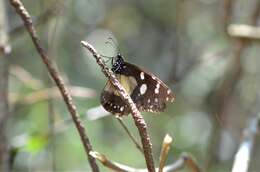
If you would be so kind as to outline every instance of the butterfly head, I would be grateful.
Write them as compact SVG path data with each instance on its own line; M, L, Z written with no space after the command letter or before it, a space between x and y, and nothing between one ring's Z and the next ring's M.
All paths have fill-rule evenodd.
M122 69L124 65L124 60L122 56L122 55L119 54L113 58L112 59L112 71L115 73L119 73ZM115 58L115 62L114 60Z

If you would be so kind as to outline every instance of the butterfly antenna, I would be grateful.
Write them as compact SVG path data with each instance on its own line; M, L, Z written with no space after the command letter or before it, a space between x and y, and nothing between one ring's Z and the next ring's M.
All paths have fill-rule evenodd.
M101 54L100 55L101 57L106 58L108 59L104 62L106 63L110 61L112 59L113 61L114 56L109 56ZM112 45L111 42L107 41L106 41L105 44L109 44L114 47L113 43Z
M116 41L114 41L116 40L111 37L108 38L109 41L106 41L107 44L108 42L111 46L117 50L117 54L119 54L121 52L118 44Z
M114 56L108 56L100 54L100 56L107 59L106 61L105 59L105 63L108 63L111 59L113 61Z
M111 46L116 50L118 51L119 49L119 47L115 40L111 37L110 38L109 36L108 41L105 42L105 44L109 44ZM110 58L112 59L111 63L113 66L114 62L114 57ZM116 53L119 54L119 52Z

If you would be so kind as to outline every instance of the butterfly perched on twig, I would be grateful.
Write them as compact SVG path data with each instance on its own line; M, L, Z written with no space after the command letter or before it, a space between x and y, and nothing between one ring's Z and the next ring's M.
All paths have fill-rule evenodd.
M125 89L130 96L137 107L139 111L154 112L161 112L165 110L166 106L166 102L173 102L175 98L170 88L165 84L157 77L153 74L142 69L134 65L124 61L123 56L119 54L112 58L112 70L121 84ZM102 92L100 97L101 103L105 110L117 115L121 116L126 115L130 113L130 107L122 99L119 95L118 92L108 80Z

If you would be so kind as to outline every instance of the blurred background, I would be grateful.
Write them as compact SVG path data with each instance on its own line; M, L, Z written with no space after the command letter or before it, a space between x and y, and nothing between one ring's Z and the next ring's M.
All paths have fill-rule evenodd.
M142 113L147 123L153 146L154 159L157 166L163 137L168 133L173 137L173 141L168 158L167 164L171 164L179 158L182 153L186 152L190 154L204 171L217 172L231 171L235 155L244 137L243 131L258 114L260 109L259 95L260 69L260 57L259 38L256 34L247 38L233 32L238 24L253 26L259 25L260 17L260 0L240 0L134 0L130 1L122 0L79 0L75 1L67 0L23 0L24 5L32 16L38 35L48 54L56 64L70 90L85 126L94 150L104 154L111 160L137 168L145 168L145 163L142 155L129 138L114 116L110 115L96 119L100 115L105 114L100 109L99 95L104 87L106 79L90 53L79 44L83 40L89 41L102 55L113 56L119 52L125 57L127 61L150 71L156 75L172 89L176 96L175 103L167 105L167 110L161 114ZM21 20L7 1L1 0L1 19L1 28L7 28L1 34L8 43L12 50L9 54L0 56L0 92L1 133L0 146L7 147L9 151L4 153L9 157L8 161L11 171L91 171L78 134L65 105L38 54ZM260 148L258 134L250 161L249 171L259 171ZM123 118L126 125L139 141L139 135L130 114ZM116 42L115 47L105 43L111 36ZM101 171L110 171L99 163ZM179 171L190 171L185 168Z

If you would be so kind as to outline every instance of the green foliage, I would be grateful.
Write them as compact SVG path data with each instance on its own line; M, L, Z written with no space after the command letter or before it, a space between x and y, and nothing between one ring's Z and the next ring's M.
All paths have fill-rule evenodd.
M38 135L32 136L29 137L25 146L24 149L30 153L35 153L33 154L37 153L43 149L44 149L48 142L48 140L46 136L44 135L36 134Z

